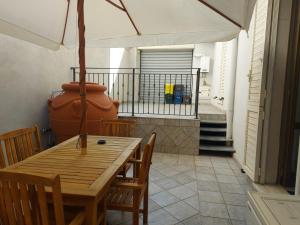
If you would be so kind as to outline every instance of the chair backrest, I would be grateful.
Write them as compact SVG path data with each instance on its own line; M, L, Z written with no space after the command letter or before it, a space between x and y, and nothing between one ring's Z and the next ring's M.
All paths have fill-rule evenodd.
M8 165L11 165L33 155L37 151L41 151L41 141L39 129L37 126L34 126L30 128L25 128L12 131L0 135L0 168L4 168Z
M131 137L134 136L134 131L136 123L136 121L132 120L126 120L117 119L113 120L103 120L102 123L100 135L109 136L127 137Z
M141 166L140 167L140 172L139 183L146 183L148 180L149 172L153 154L156 137L156 133L154 131L147 143L144 147L144 149Z
M65 225L64 216L62 197L61 192L60 177L57 175L50 177L42 177L29 174L0 171L0 225L49 225L51 221L55 221L57 225ZM50 188L52 192L51 197L48 196L48 200L52 202L54 218L49 216L53 214L51 214L47 203L46 188Z

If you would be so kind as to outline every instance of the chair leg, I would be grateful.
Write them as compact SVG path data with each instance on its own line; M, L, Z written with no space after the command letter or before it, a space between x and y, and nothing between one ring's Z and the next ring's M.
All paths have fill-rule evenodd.
M126 166L124 166L123 169L123 178L126 178Z
M131 214L133 215L132 220L133 220L132 223L134 225L139 225L139 211L137 211L139 210L135 211Z
M143 205L143 224L148 224L148 184L147 186L144 194Z

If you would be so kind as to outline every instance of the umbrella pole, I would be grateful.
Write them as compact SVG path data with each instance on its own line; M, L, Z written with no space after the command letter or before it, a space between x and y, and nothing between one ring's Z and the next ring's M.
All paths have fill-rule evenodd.
M80 143L81 151L82 155L87 153L87 112L86 91L86 75L85 54L85 35L84 14L84 0L78 0L77 7L78 15L78 19L79 41L79 54L80 76L80 89L81 105L82 115L81 113L80 132Z

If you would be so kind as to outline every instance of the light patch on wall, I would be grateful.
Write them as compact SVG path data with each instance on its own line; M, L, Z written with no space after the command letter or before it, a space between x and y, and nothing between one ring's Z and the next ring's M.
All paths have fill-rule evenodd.
M124 52L124 48L110 48L110 74L113 76L110 76L110 84L109 88L111 92L112 90L113 84L115 81L117 77L117 76L112 75L119 72L119 68L121 64Z

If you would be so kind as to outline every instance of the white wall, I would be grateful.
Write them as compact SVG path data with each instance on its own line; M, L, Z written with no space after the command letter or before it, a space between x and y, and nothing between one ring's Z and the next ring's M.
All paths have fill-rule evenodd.
M206 72L205 75L206 77L201 79L201 85L203 85L204 78L208 86L211 86L212 84L212 80L214 63L215 47L215 43L202 43L200 44L196 44L194 45L193 60L193 68L200 68L200 62L201 56L209 56L210 58L210 70L207 74Z
M237 62L236 75L235 96L234 105L233 128L233 132L234 148L236 151L235 156L237 160L241 163L243 163L244 157L245 146L247 117L247 105L248 101L249 81L248 76L250 67L251 57L251 45L249 37L248 39L248 34L244 31L242 31L239 36L238 43L238 51Z
M234 97L232 91L234 88L235 79L236 63L237 57L236 59L236 54L237 48L236 39L226 42L219 42L215 44L215 53L213 73L212 88L212 98L217 97L224 97L224 101L220 101L215 99L211 99L211 103L216 106L223 110L232 110L232 101ZM220 88L220 84L222 81L222 75L223 73L224 85L224 93Z
M70 67L78 64L77 50L70 50L63 48L58 51L53 51L42 48L29 43L6 36L0 34L0 126L0 133L19 128L31 126L37 123L41 128L48 127L47 99L54 90L59 90L62 83L70 82L72 79ZM87 66L92 66L105 67L109 66L109 50L105 49L86 49L86 62Z
M218 42L219 43L215 43L214 59L213 74L212 79L211 96L212 98L220 96L220 88L219 82L220 84L220 78L221 68L220 66L222 62L222 43ZM215 105L217 105L215 100L212 99L211 103Z

